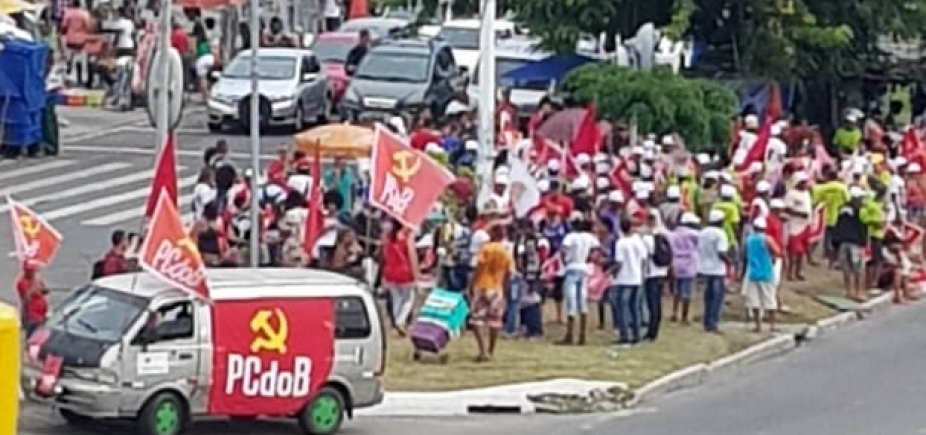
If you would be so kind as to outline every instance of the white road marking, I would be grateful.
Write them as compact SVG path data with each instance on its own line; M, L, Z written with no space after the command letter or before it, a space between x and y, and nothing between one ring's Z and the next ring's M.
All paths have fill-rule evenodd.
M40 213L46 220L53 220L75 215L99 208L116 205L123 202L146 197L150 191L149 185L145 187L116 195L105 196L94 200L62 208ZM178 186L182 187L190 185L196 182L198 175L182 178L178 182ZM111 187L116 185L109 180L105 182L106 187Z
M51 160L38 164L24 167L7 171L5 170L0 173L0 180L3 180L36 173L48 170L57 169L74 164L75 162L71 160Z
M81 222L81 225L90 226L107 226L133 219L140 219L144 213L144 204L137 207L87 220ZM183 208L192 202L193 194L182 195L178 198L179 208Z
M61 175L43 178L35 181L24 183L18 183L4 190L0 191L0 196L15 195L15 194L58 184L67 185L72 185L72 182L79 179L90 177L95 175L131 167L131 164L118 162L114 162L89 168L79 171L66 173Z
M115 186L124 185L143 180L150 179L153 175L154 169L145 171L111 179L101 182L82 185L74 188L34 197L18 199L20 203L30 207L46 202L54 201L86 194L106 189ZM0 214L9 210L9 204L4 204L0 206ZM183 166L178 166L178 172L187 168Z

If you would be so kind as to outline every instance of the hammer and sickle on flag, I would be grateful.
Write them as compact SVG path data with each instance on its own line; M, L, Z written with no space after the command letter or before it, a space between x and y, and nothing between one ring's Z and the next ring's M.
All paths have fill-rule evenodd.
M411 178L418 172L422 165L420 158L411 151L406 150L402 150L393 155L394 164L392 168L392 173L404 183L408 183Z
M270 310L261 310L257 312L251 320L250 325L251 330L255 333L255 338L252 342L250 347L251 353L257 353L263 350L274 352L281 354L286 354L287 350L286 342L288 337L288 322L284 313L278 308L272 311ZM275 329L270 321L274 316L277 320L278 324Z

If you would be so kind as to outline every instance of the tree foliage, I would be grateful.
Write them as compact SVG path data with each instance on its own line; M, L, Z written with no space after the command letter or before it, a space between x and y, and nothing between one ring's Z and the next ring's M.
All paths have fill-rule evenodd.
M581 103L594 102L601 118L636 123L639 132L660 134L679 133L690 149L702 149L713 144L724 144L729 141L732 125L731 121L736 109L736 97L729 89L709 81L700 79L689 79L661 70L645 73L606 64L592 64L578 68L567 76L564 86L573 98Z

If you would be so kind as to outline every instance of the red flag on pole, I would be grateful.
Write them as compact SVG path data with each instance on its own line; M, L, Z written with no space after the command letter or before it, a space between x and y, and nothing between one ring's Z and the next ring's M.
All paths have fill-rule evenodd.
M576 156L583 153L593 157L597 153L601 143L601 133L598 127L596 111L595 106L590 104L586 109L580 124L576 130L570 149L571 155Z
M173 204L176 208L178 205L178 191L176 162L175 141L175 137L173 133L168 133L166 141L164 145L159 152L148 198L146 203L145 212L145 218L150 219L153 215L162 191L166 193L167 197Z
M313 249L316 242L321 235L324 223L322 198L321 177L321 163L320 146L316 146L313 157L313 166L311 172L312 181L310 186L309 209L304 234L303 247L306 253L311 257L313 253Z

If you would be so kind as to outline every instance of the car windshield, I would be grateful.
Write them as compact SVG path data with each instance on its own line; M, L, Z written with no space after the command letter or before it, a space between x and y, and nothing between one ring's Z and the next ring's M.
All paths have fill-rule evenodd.
M350 50L356 45L356 41L348 38L323 38L318 40L311 48L321 62L333 62L344 63Z
M272 56L258 55L257 62L257 72L260 79L269 80L281 80L292 79L295 75L297 62L295 57L283 56ZM229 78L250 78L251 72L251 55L242 55L236 57L224 71L223 76Z
M145 310L148 305L147 299L137 295L105 288L91 284L81 288L70 294L52 314L47 323L50 328L65 331L71 334L102 341L112 342L119 341Z
M373 50L367 54L360 64L354 77L361 79L398 82L421 83L427 81L430 67L430 58L427 54L401 53Z
M542 91L549 89L550 80L513 80L504 78L504 75L519 68L529 65L534 61L527 59L496 57L496 78L497 84L510 88ZM472 83L476 86L479 82L479 65L477 65L472 77Z
M480 33L478 29L455 27L448 27L446 26L441 28L438 36L442 39L454 49L473 50L479 50L480 42Z

